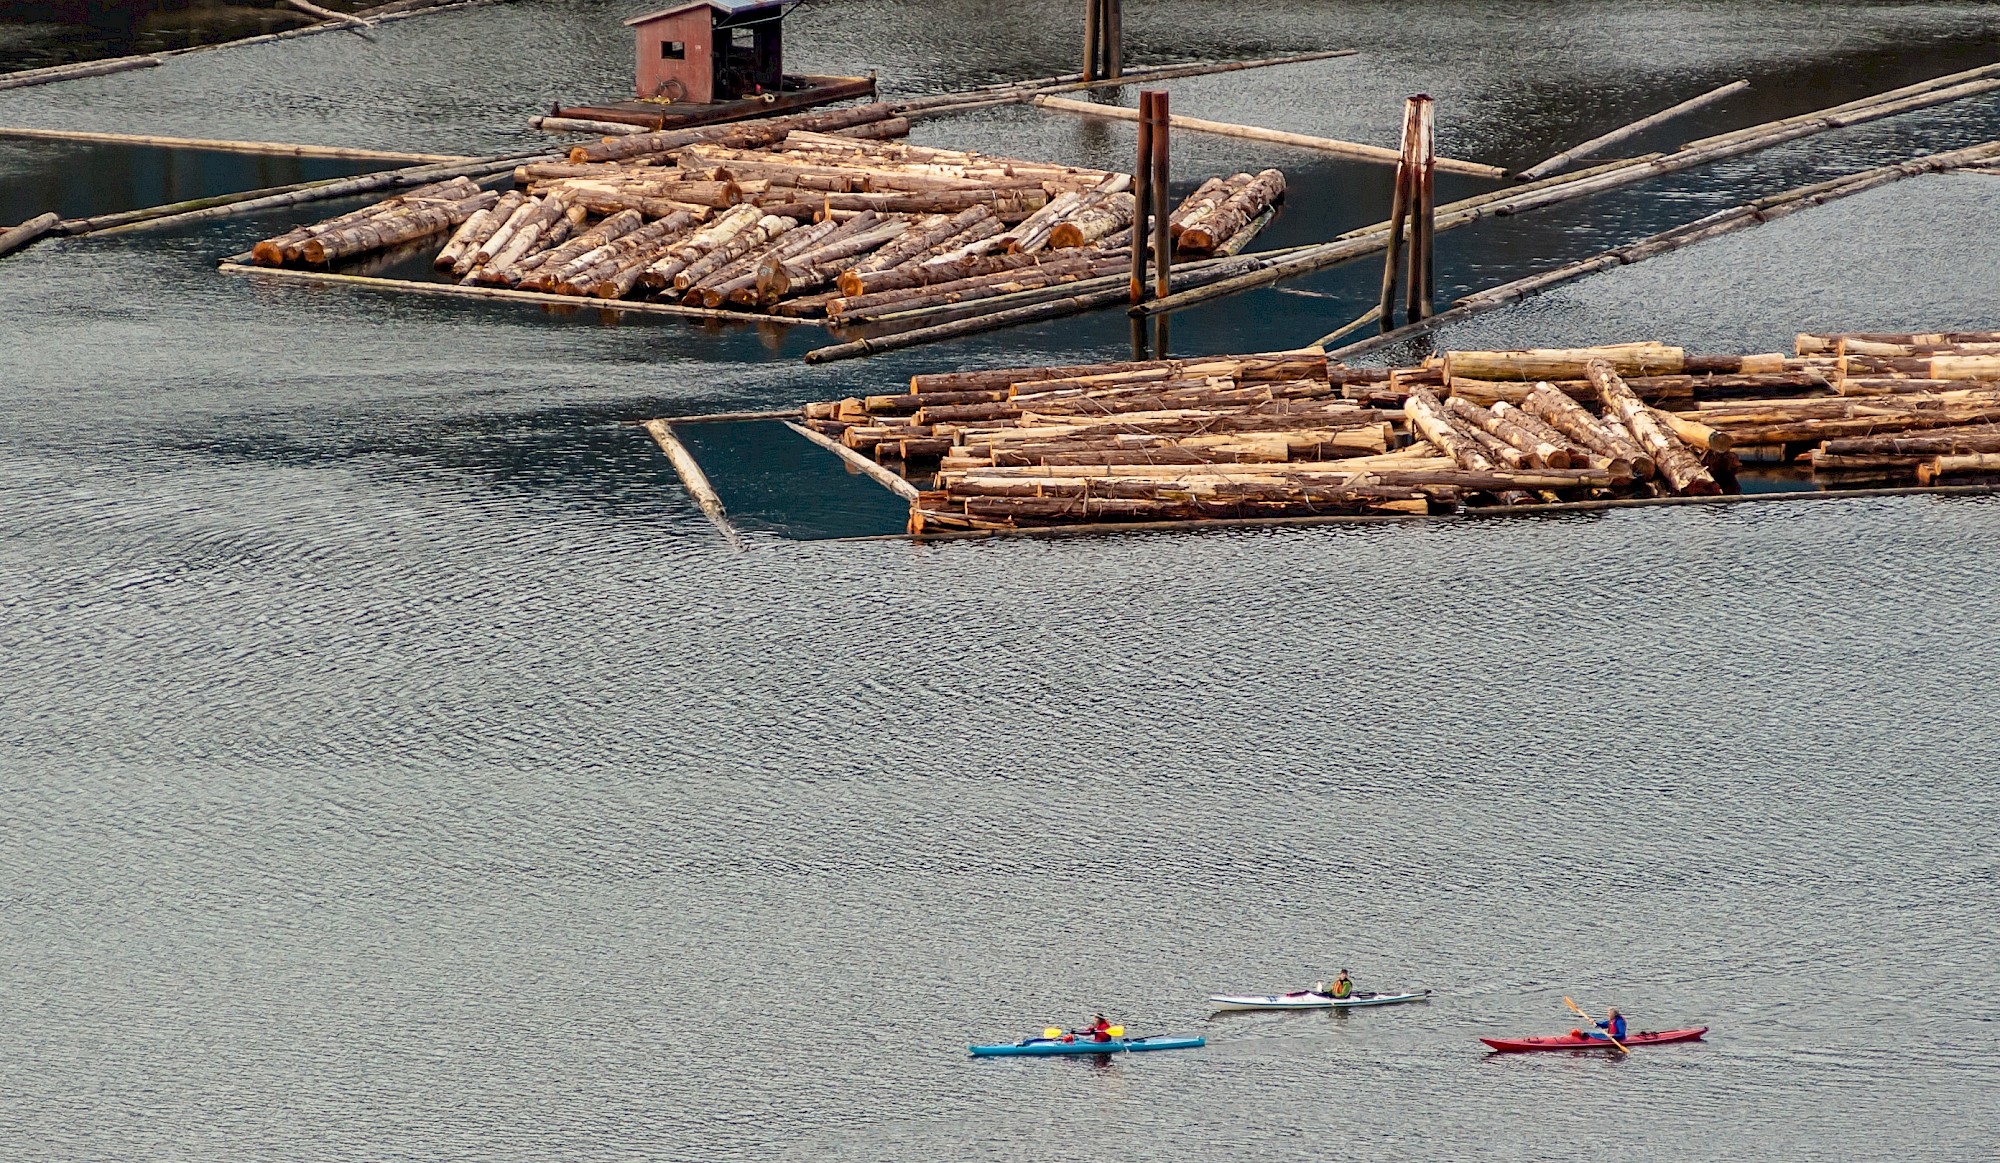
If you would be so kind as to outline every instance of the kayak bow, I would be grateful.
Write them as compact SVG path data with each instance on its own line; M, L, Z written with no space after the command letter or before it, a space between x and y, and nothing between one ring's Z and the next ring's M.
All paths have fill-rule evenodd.
M1612 1050L1617 1048L1608 1039L1565 1035L1515 1038L1479 1038L1495 1052L1515 1052L1557 1050ZM1621 1040L1626 1047L1656 1045L1699 1040L1708 1032L1708 1026L1678 1030L1634 1033Z
M1337 999L1326 994L1309 991L1297 991L1281 995L1212 995L1207 999L1217 1012L1233 1012L1279 1010L1342 1009L1399 1004L1429 1000L1432 990L1396 993L1358 992L1345 999Z
M1013 1044L987 1045L973 1045L969 1047L972 1056L1049 1056L1103 1054L1197 1048L1205 1046L1205 1037L1197 1036L1154 1035L1134 1038L1115 1038L1100 1042L1082 1037L1068 1039L1039 1037L1029 1038Z

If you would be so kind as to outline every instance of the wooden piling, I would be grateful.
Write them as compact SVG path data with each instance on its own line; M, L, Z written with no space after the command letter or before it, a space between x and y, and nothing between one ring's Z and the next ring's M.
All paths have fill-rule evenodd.
M1085 0L1083 80L1096 81L1103 75L1099 72L1101 30L1100 25L1102 0Z
M1415 157L1410 177L1411 221L1410 233L1412 244L1406 317L1413 320L1433 315L1434 277L1432 249L1435 230L1433 102L1426 94L1411 99L1416 127Z
M1133 171L1134 219L1132 230L1130 302L1135 306L1143 301L1147 274L1147 259L1152 207L1151 185L1152 167L1152 120L1142 116L1138 125L1137 155ZM1142 90L1141 102L1144 107L1149 99Z
M1107 49L1107 79L1118 80L1122 78L1122 0L1106 0L1105 38Z
M1402 127L1400 156L1395 175L1378 309L1381 330L1385 333L1395 328L1396 297L1403 259L1407 221L1412 210L1413 179L1415 171L1417 127L1415 123L1417 106L1414 98L1407 101Z
M1169 186L1169 124L1168 95L1165 90L1152 91L1153 126L1151 135L1152 159L1150 190L1152 197L1155 298L1163 298L1172 293L1171 278L1172 243L1170 235L1168 202ZM1143 240L1134 232L1134 247L1143 245Z

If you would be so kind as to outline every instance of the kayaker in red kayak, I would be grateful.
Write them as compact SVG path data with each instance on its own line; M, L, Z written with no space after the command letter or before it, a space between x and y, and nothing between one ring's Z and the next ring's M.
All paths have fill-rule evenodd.
M1611 1008L1608 1012L1607 1018L1594 1023L1597 1029L1604 1033L1591 1032L1582 1036L1598 1040L1614 1040L1623 1043L1627 1036L1627 1021L1617 1008Z

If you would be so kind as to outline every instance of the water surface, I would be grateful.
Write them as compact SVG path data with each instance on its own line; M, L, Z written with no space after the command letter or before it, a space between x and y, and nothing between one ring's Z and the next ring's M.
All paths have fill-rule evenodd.
M1991 1156L2000 1010L1983 982L1995 957L1995 716L1978 696L1995 656L1993 501L1873 497L1456 523L935 545L809 539L897 527L887 494L767 423L690 433L747 533L730 553L631 419L788 403L892 386L919 369L1114 358L1128 341L1121 317L1088 317L822 369L796 362L815 334L403 297L217 276L212 261L291 221L282 213L173 231L46 243L0 263L0 917L0 1145L27 1159L433 1160L1106 1158L1586 1158L1613 1127L1627 1152L1662 1158L1975 1160ZM1276 4L1254 10L1180 3L1132 6L1135 60L1359 43L1365 57L1174 84L1176 109L1380 142L1405 91L1440 96L1448 151L1512 165L1744 71L1779 79L1747 106L1689 120L1690 137L1992 57L1979 8L1958 5ZM620 81L619 6L527 4L401 22L368 49L326 36L202 55L199 63L0 95L0 121L451 151L518 144L533 75L574 96ZM1993 326L1997 178L1917 179L1562 289L1441 336L1458 345L1657 338L1704 350L1777 349L1798 329ZM1441 281L1455 292L1513 277L1789 184L1995 135L1990 101L1855 129L1584 203L1440 236ZM883 3L804 8L801 67L874 67L916 89L1065 70L1075 35L1041 13ZM1360 311L1370 275L1361 264L1298 283L1338 299L1259 292L1175 317L1176 347L1205 352L1297 344ZM1184 172L1283 163L1295 188L1273 246L1379 217L1382 170L1185 137ZM1475 1035L1569 1029L1563 994L1652 1026L1711 1024L1708 1043L1608 1058L1485 1058ZM1208 1049L1111 1061L970 1061L963 1048L1103 1010L1135 1029L1206 1032ZM920 139L1110 164L1130 150L1129 130L1013 108L924 128ZM1371 1013L1205 1019L1206 992L1292 988L1347 966L1365 987L1432 986L1433 1003Z

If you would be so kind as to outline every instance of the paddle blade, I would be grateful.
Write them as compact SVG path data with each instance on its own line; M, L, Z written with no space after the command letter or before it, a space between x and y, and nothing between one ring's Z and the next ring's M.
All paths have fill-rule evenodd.
M1052 1039L1061 1037L1063 1032L1060 1028L1048 1027L1043 1030L1043 1037Z
M1111 1037L1123 1037L1126 1029L1122 1026L1110 1026L1107 1032Z

